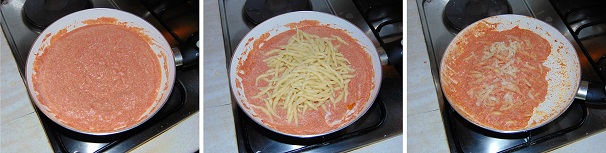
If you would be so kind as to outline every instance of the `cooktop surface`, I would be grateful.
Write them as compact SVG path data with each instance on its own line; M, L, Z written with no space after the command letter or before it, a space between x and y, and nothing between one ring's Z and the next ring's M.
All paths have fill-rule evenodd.
M606 52L603 48L603 43L596 43L605 39L603 13L596 13L597 8L604 6L603 2L595 1L535 0L531 1L521 0L502 0L480 1L458 0L451 1L445 0L417 0L421 21L429 56L436 89L438 94L438 101L448 141L451 152L511 152L515 151L532 152L540 152L547 151L583 138L589 135L601 132L606 130L606 121L602 119L606 114L605 106L586 104L584 100L575 99L572 104L560 117L546 125L534 130L517 133L507 134L492 132L474 125L463 118L451 107L442 93L439 77L439 65L446 48L459 31L468 24L489 16L504 14L518 14L533 17L548 23L562 33L576 49L581 65L581 79L585 81L605 81L601 74L602 70L598 64L601 58Z
M157 2L145 1L123 1L105 0L75 1L67 0L60 3L45 3L39 0L3 0L0 6L1 25L22 77L25 76L24 70L29 50L41 31L57 19L73 12L90 8L112 8L128 12L138 16L150 23L163 34L164 38L168 41L171 47L176 47L180 44L186 43L190 36L198 31L198 4L185 1ZM197 65L177 67L176 78L172 92L166 103L151 119L137 127L121 133L104 136L96 136L78 133L62 127L49 119L36 108L36 112L41 122L54 152L124 152L130 150L162 133L181 121L186 119L191 115L199 111L199 70Z
M356 122L344 129L328 135L310 138L296 138L283 135L273 132L262 127L245 115L239 107L236 100L232 97L232 103L238 148L242 152L336 152L352 150L374 142L393 137L402 133L402 114L403 95L401 75L394 66L383 66L383 78L379 94L370 110ZM399 45L402 37L402 1L385 0L379 1L351 0L311 0L303 1L309 7L295 7L288 11L309 10L332 14L347 20L355 25L368 35L375 46L379 46L383 43L395 42ZM249 17L256 12L266 12L254 10L268 6L245 6L250 1L238 0L224 0L219 2L227 63L227 68L238 44L242 39L259 21L261 17ZM287 8L285 2L277 2L275 5ZM375 20L365 20L365 17ZM276 9L283 12L283 9ZM266 1L270 3L276 1Z

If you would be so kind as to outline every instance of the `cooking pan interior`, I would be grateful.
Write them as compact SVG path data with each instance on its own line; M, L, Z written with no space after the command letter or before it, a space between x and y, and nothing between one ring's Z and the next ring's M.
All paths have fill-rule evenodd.
M338 17L328 14L310 11L301 11L283 14L270 19L258 25L247 34L244 37L236 49L231 61L229 72L230 82L232 92L238 102L239 107L251 118L260 125L272 131L289 136L303 138L324 135L337 131L349 125L354 122L365 113L372 104L378 93L382 76L381 66L376 49L368 37L354 25ZM244 93L244 88L241 87L242 83L242 78L238 76L237 67L246 60L253 47L253 42L264 34L269 34L269 39L278 34L294 28L289 26L289 25L303 21L304 20L315 20L326 26L344 30L352 37L357 40L360 45L366 50L372 61L374 73L373 80L374 86L370 94L370 98L368 100L363 106L358 106L364 108L362 112L353 120L345 125L325 133L314 135L298 135L281 132L264 124L261 118L257 117L259 112L255 112L250 105Z
M453 108L467 120L476 125L489 130L501 133L513 133L527 131L540 127L552 121L564 112L571 104L577 91L580 80L580 66L578 57L574 48L571 44L558 30L546 23L534 18L520 15L500 15L489 17L476 22L462 30L450 43L442 59L440 66L440 78L443 90L450 90L444 87L446 69L445 66L447 60L454 60L456 45L464 45L467 39L462 36L466 33L472 33L476 35L481 35L484 33L474 31L475 27L487 25L490 26L496 26L497 31L507 30L516 27L529 30L539 35L550 43L551 47L551 52L546 61L541 64L551 69L545 79L548 83L547 94L544 101L535 108L527 126L523 128L515 130L501 130L486 126L468 115L469 113L455 102L450 96L448 92L444 92L446 97ZM521 91L525 93L531 91Z
M68 129L85 134L96 135L106 135L118 133L131 129L141 124L150 118L162 107L169 96L173 86L175 74L175 69L174 58L169 45L160 32L144 20L132 14L118 10L103 8L94 8L73 13L62 18L56 21L43 31L36 40L30 51L26 65L26 73L27 87L31 97L36 105L45 115L58 124ZM75 29L91 24L101 24L114 24L137 28L147 36L151 41L150 46L158 58L161 68L162 74L160 87L153 104L147 110L140 121L135 125L111 132L89 132L76 129L69 126L55 116L52 110L40 103L38 97L39 93L34 90L34 85L32 82L32 76L36 73L33 66L34 61L36 57L44 54L44 49L50 46L52 37L60 37L63 33L59 31L64 30L69 32ZM109 21L97 22L99 23L83 22L84 21L96 20L105 17L116 18L115 22Z

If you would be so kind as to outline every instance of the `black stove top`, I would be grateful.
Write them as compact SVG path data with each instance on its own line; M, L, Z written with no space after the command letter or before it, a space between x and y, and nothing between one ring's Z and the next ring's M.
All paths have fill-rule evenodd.
M544 152L568 144L585 137L606 130L606 122L603 118L606 114L606 107L596 105L586 104L584 100L575 99L564 114L548 124L534 130L520 133L506 134L492 132L474 125L463 118L451 107L442 94L439 79L439 64L447 46L459 31L448 22L448 12L445 12L450 2L446 0L417 0L417 5L419 9L433 76L438 95L438 102L443 120L449 147L451 152L511 152L515 151L532 152ZM521 0L507 0L511 10L510 14L519 14L534 17L551 25L557 29L570 41L577 51L581 65L581 79L585 81L606 81L603 75L605 69L601 69L599 63L601 56L606 55L606 45L602 42L606 42L605 19L604 11L595 11L606 6L604 2L587 0L581 1L557 0L535 0L531 1Z
M175 84L168 100L155 116L140 126L121 133L105 136L95 136L78 133L62 127L49 119L36 108L36 112L38 115L54 152L126 152L151 139L193 114L199 111L199 69L197 65L177 68ZM160 31L168 41L171 46L176 48L178 44L186 43L189 36L198 31L198 16L199 12L197 2L182 0L165 2L151 1L124 1L102 0L90 0L85 2L85 8L113 8L129 12L141 17L150 23ZM32 11L25 11L22 7L32 7L41 6L59 10L66 5L73 4L70 0L56 2L66 2L60 5L41 5L40 1L28 0L27 2L15 0L5 0L0 7L2 28L15 58L23 79L25 65L30 48L42 30L59 17L66 15L66 11L49 11L59 13L40 20L34 16L30 17L25 16L41 12ZM74 11L82 9L78 6ZM47 14L50 12L42 12Z
M336 152L352 150L368 144L402 134L402 110L403 96L401 71L396 70L398 66L383 66L383 78L379 94L373 105L365 115L351 125L344 129L328 135L310 138L296 138L283 135L265 129L249 118L238 106L236 101L232 97L232 106L235 123L237 143L239 152L301 152L305 151L316 152ZM402 38L402 1L385 0L379 1L353 0L308 0L311 10L333 14L345 19L356 25L367 34L376 47L393 42L399 45ZM244 35L254 27L256 23L250 22L246 14L247 12L244 0L224 0L219 2L226 53L227 65L231 60L231 56Z

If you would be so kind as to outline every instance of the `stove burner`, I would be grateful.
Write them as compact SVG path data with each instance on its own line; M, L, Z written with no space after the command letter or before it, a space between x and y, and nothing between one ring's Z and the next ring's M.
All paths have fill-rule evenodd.
M307 0L248 0L245 2L244 9L247 19L256 25L272 17L286 13L291 12L298 11L311 10L311 6Z
M449 24L457 30L461 30L474 22L490 16L513 13L511 7L506 0L451 0L446 4L445 11L446 17Z
M26 0L23 7L24 15L28 22L37 27L43 29L45 28L58 19L71 13L90 8L90 3L86 0Z

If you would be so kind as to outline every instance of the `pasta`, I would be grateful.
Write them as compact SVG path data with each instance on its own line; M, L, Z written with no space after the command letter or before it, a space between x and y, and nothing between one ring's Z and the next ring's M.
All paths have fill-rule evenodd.
M356 76L352 73L356 70L350 67L351 63L336 49L342 44L347 45L349 44L336 35L331 38L309 34L297 29L296 34L289 39L288 44L278 49L274 49L266 53L269 57L263 61L270 69L266 71L255 79L257 85L261 80L269 83L264 87L260 87L260 92L252 98L261 98L265 102L265 106L252 106L261 110L273 120L274 117L282 119L275 109L281 109L286 110L286 121L290 124L293 120L297 125L299 117L303 117L307 110L311 109L317 111L319 107L325 111L327 111L325 104L328 102L336 106L341 101L347 101L348 91L348 85L351 79ZM341 44L336 45L332 44L333 39Z

